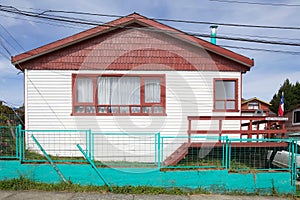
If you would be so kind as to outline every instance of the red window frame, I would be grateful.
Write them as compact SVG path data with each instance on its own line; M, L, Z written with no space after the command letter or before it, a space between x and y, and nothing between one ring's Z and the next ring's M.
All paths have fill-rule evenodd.
M213 111L232 112L238 112L238 79L228 78L214 78L214 82L213 87L214 87L213 100ZM231 81L235 82L235 92L234 99L217 99L216 94L217 94L216 87L216 82L218 81ZM231 101L231 102L235 102L235 107L232 109L227 109L226 107L226 103ZM217 105L216 105L218 101L224 103L224 109L217 109Z
M101 116L110 116L114 115L123 116L123 115L128 116L150 116L148 115L155 116L162 116L166 115L166 81L165 74L99 74L72 74L72 116L95 116L93 115ZM98 105L98 93L97 95L98 88L97 79L102 76L103 77L125 77L123 76L132 77L140 77L141 82L140 86L140 105ZM93 102L91 103L81 102L77 102L77 90L76 79L79 78L89 78L93 80ZM147 79L160 79L160 102L156 103L145 103L145 92L144 81ZM129 113L121 113L120 110L121 107L129 107ZM80 106L84 107L84 112L80 113L76 111L75 107ZM151 107L151 112L144 113L142 109L146 107ZM87 107L94 107L95 112L87 113ZM140 112L132 112L132 107L140 107ZM99 112L98 107L105 107L106 113ZM118 112L111 113L112 107L118 107ZM156 113L154 108L161 108L163 112Z

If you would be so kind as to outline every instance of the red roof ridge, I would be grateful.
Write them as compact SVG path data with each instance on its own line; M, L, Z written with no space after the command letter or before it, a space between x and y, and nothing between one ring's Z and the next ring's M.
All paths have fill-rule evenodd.
M242 101L242 105L243 104L253 101L258 101L265 104L270 105L271 105L271 104L267 102L257 98L258 97L254 97L252 98L251 98L247 100Z
M249 67L254 65L254 60L231 51L222 47L188 34L184 32L169 26L143 16L135 12L126 16L116 19L112 21L81 32L73 35L53 42L45 45L12 57L11 60L12 64L16 65L23 62L62 48L76 43L96 36L113 30L119 28L123 28L135 22L147 27L152 27L161 30L165 31L166 34L171 33L178 33L175 37L192 42L201 46L207 50L225 57L240 63Z

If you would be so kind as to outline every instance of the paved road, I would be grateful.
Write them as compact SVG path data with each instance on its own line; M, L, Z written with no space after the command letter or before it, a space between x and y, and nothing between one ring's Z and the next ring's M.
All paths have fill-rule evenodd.
M291 200L292 198L285 197L285 198L281 197L263 196L240 196L218 195L193 195L189 196L179 195L143 195L109 194L87 193L78 193L56 192L50 192L28 191L0 191L0 200L54 200L52 199L59 200Z

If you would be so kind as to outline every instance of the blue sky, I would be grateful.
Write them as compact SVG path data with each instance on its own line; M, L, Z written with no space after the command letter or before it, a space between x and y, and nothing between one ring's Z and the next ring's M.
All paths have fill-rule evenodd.
M184 1L178 0L146 0L142 1L106 0L99 1L95 0L80 0L64 1L58 0L38 1L18 0L14 1L4 0L0 0L1 5L13 6L25 10L33 9L50 10L60 10L77 11L107 14L126 15L135 12L150 18L159 18L228 23L300 27L299 14L300 6L268 6L218 2L207 0L188 0ZM23 104L23 74L21 73L11 65L8 56L18 54L71 35L92 27L93 26L74 25L41 20L0 12L0 42L6 46L10 53L7 53L5 49L0 44L0 99L5 101L12 106L19 106ZM256 51L228 48L233 51L254 59L255 65L252 69L243 76L243 98L257 97L269 102L287 77L294 83L300 80L300 55L293 55L280 53ZM286 30L230 27L226 26L219 26L217 34L235 37L251 38L300 43L300 30ZM296 51L300 52L300 47L283 46L275 45L250 43L235 41L218 40L216 44L221 45L239 46L251 48L259 48L286 51ZM164 23L186 32L193 32L209 34L209 25L174 23ZM113 20L115 18L100 17L96 18L89 17L92 19L105 22ZM293 4L300 4L300 1L282 1L278 0L276 3ZM15 38L13 40L3 27ZM14 40L18 41L18 45Z

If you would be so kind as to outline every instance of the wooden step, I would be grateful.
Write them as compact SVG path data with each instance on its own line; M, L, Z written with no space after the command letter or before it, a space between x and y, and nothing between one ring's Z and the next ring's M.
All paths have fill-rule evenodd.
M166 158L163 164L164 164L164 166L176 165L179 161L183 159L188 153L188 152L190 145L189 143L183 143L178 149L173 152L170 156Z

